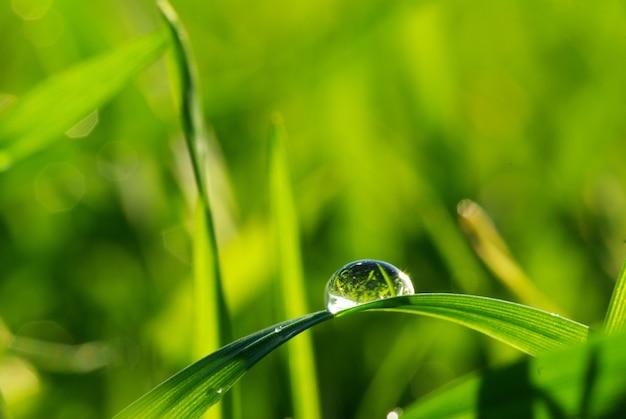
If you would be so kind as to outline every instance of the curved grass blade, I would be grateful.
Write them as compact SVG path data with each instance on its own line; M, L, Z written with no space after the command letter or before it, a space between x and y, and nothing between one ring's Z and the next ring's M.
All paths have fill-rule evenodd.
M625 261L619 274L612 294L607 313L604 326L605 333L614 333L624 329L626 322L626 263Z
M444 319L464 325L493 337L530 354L542 354L569 345L586 341L588 331L587 326L532 308L509 302L479 296L447 294L419 294L411 296L400 296L372 302L338 312L335 316L339 317L362 311L376 310L415 313ZM186 368L161 384L120 413L117 417L199 417L212 405L218 402L233 384L252 366L270 352L297 334L334 316L328 311L320 311L262 330L228 345Z
M433 417L474 417L487 418L510 417L513 411L517 417L583 418L592 417L626 417L626 403L623 398L626 393L626 353L623 349L626 345L626 335L619 334L591 340L588 344L565 349L536 358L527 358L505 368L471 375L437 391L404 409L402 418L407 419Z
M483 333L529 354L536 355L552 351L565 346L586 341L588 331L588 326L533 308L510 302L484 297L455 294L437 294L433 293L389 298L357 306L337 313L337 317L360 311L378 310L406 312L430 316L452 321Z
M329 312L321 311L283 322L238 340L205 357L171 377L143 396L117 415L116 418L172 418L176 417L195 418L200 417L209 407L218 402L239 378L250 368L273 350L301 332L332 317Z
M49 146L59 137L87 115L114 95L142 68L160 56L167 43L167 39L164 33L156 33L140 39L128 45L89 60L46 80L5 109L0 119L0 170L6 169L14 163Z

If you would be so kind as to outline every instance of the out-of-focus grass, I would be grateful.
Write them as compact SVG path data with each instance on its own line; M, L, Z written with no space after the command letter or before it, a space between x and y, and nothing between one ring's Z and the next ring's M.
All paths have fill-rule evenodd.
M625 13L622 5L575 5L561 1L453 2L349 0L332 2L173 2L188 29L198 63L204 114L221 146L236 204L225 188L218 188L213 204L228 303L234 311L235 334L239 337L273 323L271 277L277 263L271 246L266 171L266 134L271 112L278 109L289 123L295 200L300 220L309 308L322 307L324 283L336 268L353 259L382 258L410 272L418 291L462 291L515 300L483 267L454 222L457 202L469 197L489 213L517 262L538 289L577 320L592 325L602 319L624 255L625 222L626 82L623 67ZM99 121L87 138L67 142L24 161L0 175L0 316L13 334L67 344L101 341L114 343L119 355L102 373L68 374L36 369L37 393L23 400L4 399L14 416L98 417L116 412L187 363L190 356L192 293L188 227L192 220L185 196L193 184L181 153L181 139L170 135L178 123L162 63L143 71L134 84L99 111ZM353 417L364 394L393 360L384 359L397 336L417 336L405 351L419 350L420 363L410 363L403 377L379 388L381 399L403 405L476 367L498 364L518 356L504 347L454 326L426 319L371 314L338 320L314 330L323 418ZM152 1L44 2L35 16L12 10L21 0L0 3L0 57L0 93L19 98L44 78L159 27L159 18ZM273 417L291 415L285 378L274 373L280 360L270 356L243 378L244 416ZM42 321L54 322L67 332L62 336L30 327ZM78 180L84 192L69 195Z

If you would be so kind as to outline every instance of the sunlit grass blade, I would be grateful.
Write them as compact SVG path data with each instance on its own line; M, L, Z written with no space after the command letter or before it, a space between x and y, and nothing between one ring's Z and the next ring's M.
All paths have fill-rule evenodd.
M588 326L536 309L518 304L490 298L476 296L455 294L417 294L412 296L397 297L376 301L351 308L337 313L337 317L360 311L379 310L405 312L430 316L452 321L483 333L529 354L536 355L552 351L564 346L585 341L588 333Z
M230 325L222 319L220 307L224 306L224 299L221 291L219 275L220 275L215 244L211 238L212 230L209 224L210 213L204 206L203 200L199 199L196 206L193 239L193 306L194 338L192 355L195 360L215 350L228 341L230 334Z
M540 291L528 277L513 257L508 247L485 210L476 203L466 198L458 204L457 209L461 225L468 236L477 254L500 281L523 303L565 315L567 314Z
M190 50L186 43L187 36L174 11L167 1L158 1L159 6L172 37L180 85L180 101L182 126L190 156L198 191L199 201L196 211L201 213L196 215L194 260L196 285L197 296L196 312L198 323L205 328L216 320L215 315L207 316L204 307L209 306L219 307L218 317L220 326L218 342L223 343L230 340L231 332L229 317L225 304L221 282L217 245L205 170L207 143L207 131L204 123L196 86ZM202 336L207 333L206 329L197 336L202 341ZM208 290L211 286L215 290Z
M270 201L277 244L280 288L280 300L285 318L294 318L307 312L306 291L302 270L299 229L292 187L286 147L286 132L282 118L279 114L274 114L272 122L272 130L270 138L270 160L269 164L270 192ZM306 419L320 418L318 393L312 340L310 334L304 333L287 348L287 353L294 412L294 417Z
M193 309L194 333L194 358L204 355L231 340L232 328L229 313L226 306L219 263L219 256L208 188L208 182L206 170L208 143L207 130L203 119L200 101L198 96L195 72L190 48L187 44L187 34L176 13L167 1L159 1L158 5L171 36L173 45L178 88L181 122L195 177L198 193L194 231L193 249L194 303ZM224 417L232 417L233 405L227 402L224 407ZM213 417L220 417L221 413L216 413Z
M301 332L332 317L331 313L320 311L275 325L238 340L226 346L186 368L170 378L143 396L117 415L116 418L182 418L198 418L211 406L218 402L223 396L244 373L265 356L284 343Z
M605 320L604 329L606 333L614 333L623 330L626 323L626 261L625 261L619 274L611 297Z
M586 341L588 330L587 326L532 308L509 302L476 296L449 294L416 294L418 295L396 297L375 301L338 312L335 316L339 317L363 311L379 310L413 313L449 320L471 328L533 355L543 354L570 345ZM119 417L198 417L213 404L217 403L236 381L253 365L277 347L299 333L323 321L334 317L328 311L320 311L262 330L228 345L181 371L145 395L122 412Z
M167 43L167 37L162 33L156 33L137 40L125 46L91 59L46 80L6 108L0 118L0 170L30 155L48 147L83 118L118 92L137 72L160 56Z
M405 409L402 417L406 419L436 417L440 418L467 417L510 417L513 411L517 417L542 417L551 418L624 417L626 413L624 398L626 391L626 353L623 349L626 345L626 334L591 339L589 344L576 346L535 358L527 358L505 368L472 375L435 392Z

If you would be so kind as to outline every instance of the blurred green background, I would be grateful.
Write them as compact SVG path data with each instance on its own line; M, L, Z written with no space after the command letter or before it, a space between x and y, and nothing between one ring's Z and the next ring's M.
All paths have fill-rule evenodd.
M279 321L275 279L278 264L269 219L267 150L272 112L282 112L288 132L293 182L301 226L303 259L310 310L323 309L325 280L350 260L372 258L386 260L411 274L417 292L460 292L517 300L477 257L457 221L457 202L470 197L489 213L521 267L543 293L573 319L593 326L601 323L626 247L626 18L623 2L597 4L572 1L435 1L325 0L313 2L172 1L189 33L197 65L202 102L215 142L211 161L213 202L227 297L237 338ZM109 417L191 361L191 231L194 188L164 59L142 71L135 81L55 146L0 173L0 388L9 411L16 417L83 418ZM383 313L346 317L313 329L324 418L379 417L476 368L502 364L520 356L517 352L476 333L437 320ZM0 2L0 111L45 78L162 27L153 1L8 0ZM278 350L254 368L241 380L244 417L288 418L291 413L285 370Z

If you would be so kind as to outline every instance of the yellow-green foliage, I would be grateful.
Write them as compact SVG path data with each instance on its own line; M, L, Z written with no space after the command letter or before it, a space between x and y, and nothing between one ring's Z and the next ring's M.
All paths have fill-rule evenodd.
M600 328L623 259L626 224L626 73L623 68L625 11L620 1L601 4L564 1L383 1L379 0L265 1L181 1L172 1L186 27L197 68L198 96L208 128L206 147L209 190L227 306L231 313L235 338L274 324L284 307L277 291L281 260L277 257L269 193L268 144L271 115L280 111L287 131L293 199L299 230L306 304L311 312L323 309L326 279L348 261L367 258L387 261L410 273L417 292L461 292L562 309L571 319ZM192 247L197 191L179 121L177 88L159 56L163 39L140 36L165 31L154 1L95 0L91 1L11 0L0 3L0 222L0 389L6 410L16 417L109 417L194 360L194 329ZM523 354L466 329L434 319L385 313L365 313L322 324L312 331L323 418L380 417L477 368L506 364ZM242 417L288 417L293 414L285 363L271 355L242 379ZM144 53L91 68L93 84L76 77L19 115L29 117L17 125L31 134L19 143L9 120L41 82L100 55L130 50L139 44ZM477 247L477 234L458 224L457 204L465 198L480 205L498 234L494 252ZM512 287L485 254L502 256L525 283ZM619 318L608 325L618 330Z

